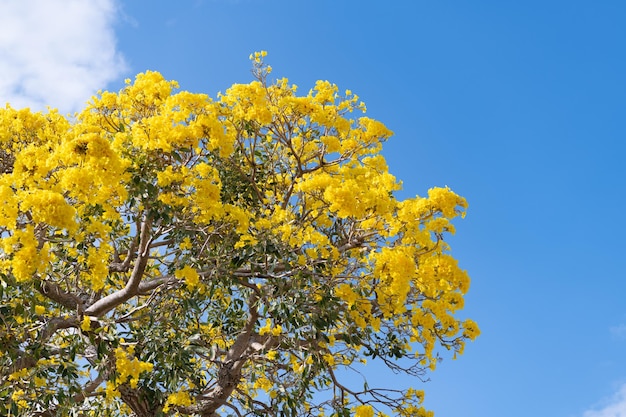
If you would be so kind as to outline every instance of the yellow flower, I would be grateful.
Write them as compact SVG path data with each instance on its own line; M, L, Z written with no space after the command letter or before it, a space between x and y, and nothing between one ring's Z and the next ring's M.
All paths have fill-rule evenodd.
M106 385L105 393L105 397L109 400L120 396L120 394L116 386L113 382L109 381L108 381Z
M267 392L269 392L273 385L272 384L268 379L264 377L260 377L254 382L253 387L253 388L257 389L261 389Z
M341 284L335 288L335 295L340 298L347 302L348 307L352 307L357 300L358 296L352 289L348 284Z
M190 238L186 236L180 244L179 247L182 250L188 250L192 248L192 244Z
M167 412L170 410L170 406L188 406L194 403L188 392L184 391L180 391L170 394L167 399L162 411Z
M22 201L21 206L22 210L31 210L33 214L33 220L36 222L43 222L56 227L71 229L76 229L76 224L74 219L75 215L75 209L67 203L64 197L58 193L46 190L41 190L25 196Z
M471 340L473 340L480 335L480 330L477 325L473 320L469 319L468 319L463 322L463 327L464 329L463 334Z
M19 408L26 408L28 404L27 403L23 398L25 394L24 390L20 389L17 389L12 393L11 398L14 402L16 402Z
M335 359L333 355L331 354L325 354L324 353L323 358L326 362L327 363L332 366L335 365Z
M271 332L271 320L267 319L265 325L259 329L259 335L261 335L262 336Z
M180 279L184 279L186 284L188 288L192 289L198 285L199 281L199 276L196 270L188 265L186 265L181 269L176 271L175 274L176 278Z
M81 324L81 329L86 332L90 330L91 328L91 321L89 316L84 316L82 321Z
M271 331L272 336L279 336L282 332L282 326L280 325L276 325Z
M38 315L43 315L46 311L45 307L40 305L36 305L35 308L35 313Z
M355 417L373 417L374 415L374 411L372 407L368 405L362 405L355 407Z
M18 380L24 378L28 376L28 369L26 368L22 368L22 369L15 372L9 375L8 380L11 381Z
M131 358L132 352L125 351L122 347L115 348L116 368L118 375L116 381L119 385L128 381L131 388L136 388L138 383L140 374L144 372L150 372L153 368L153 364L146 362L140 361L136 358Z

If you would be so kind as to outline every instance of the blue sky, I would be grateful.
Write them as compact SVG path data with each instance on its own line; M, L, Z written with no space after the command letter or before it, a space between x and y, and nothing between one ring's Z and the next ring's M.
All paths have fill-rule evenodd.
M625 241L626 169L623 163L626 151L626 1L437 1L219 0L193 1L101 0L90 2L29 0L21 2L0 2L0 100L37 107L49 104L65 111L77 110L97 88L119 90L124 80L150 68L178 81L182 89L214 95L232 84L251 81L248 54L266 49L276 77L286 76L305 93L320 78L355 92L366 102L369 116L381 120L396 133L384 149L391 171L404 182L403 198L425 193L429 187L447 185L469 200L468 217L457 223L457 235L451 241L454 253L473 278L463 315L477 320L483 333L457 361L445 360L424 386L427 404L440 417L519 417L533 415L556 417L626 417L626 245ZM396 377L380 375L394 385Z

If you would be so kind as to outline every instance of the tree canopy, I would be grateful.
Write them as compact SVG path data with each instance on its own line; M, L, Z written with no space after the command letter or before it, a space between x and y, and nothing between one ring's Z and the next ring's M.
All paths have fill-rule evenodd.
M381 123L365 116L365 106L355 94L321 80L304 96L286 79L269 80L270 69L262 52L251 55L254 81L235 85L215 98L182 90L156 72L141 73L118 92L100 92L74 117L9 107L0 112L0 415L65 416L155 416L164 415L233 416L426 416L421 389L378 386L379 381L366 381L359 372L373 362L422 380L434 369L442 351L462 354L465 342L480 334L475 322L458 318L470 280L451 255L444 236L455 231L450 220L465 213L466 201L447 188L431 188L425 197L397 200L400 183L390 172L380 149L392 132Z

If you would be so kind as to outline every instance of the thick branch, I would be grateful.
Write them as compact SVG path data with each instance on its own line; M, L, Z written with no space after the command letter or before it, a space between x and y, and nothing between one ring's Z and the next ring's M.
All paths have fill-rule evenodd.
M135 417L152 417L156 415L161 408L161 404L151 404L146 394L143 390L143 388L132 388L126 383L118 386L117 388L124 403L130 407L133 412Z
M126 257L123 262L120 262L119 255L116 249L115 258L115 262L111 263L109 267L109 272L124 272L122 273L128 272L136 250L138 246L136 237L129 246L127 252Z
M145 219L141 225L139 251L132 273L125 287L99 300L85 310L85 314L91 316L100 317L121 304L138 294L138 289L142 278L146 268L149 257L149 248L151 241L150 230L151 232L151 219Z
M74 317L69 318L65 318L55 317L50 320L46 325L44 329L41 334L41 341L44 343L48 341L57 331L61 329L65 329L79 326L78 320Z
M179 280L173 275L165 275L145 282L141 282L138 287L137 294L144 295L152 291L162 285L175 282Z
M82 312L84 309L84 305L81 299L74 294L65 291L58 285L50 281L42 280L37 286L37 290L46 297L71 310Z
M77 404L82 403L83 400L89 396L104 382L106 378L104 377L103 373L99 373L96 378L85 385L81 392L77 394L73 397L73 403Z
M216 382L215 387L207 393L203 395L203 399L193 406L185 407L177 407L180 412L188 414L198 414L209 417L215 416L216 410L227 403L228 398L230 397L237 386L241 378L241 371L246 361L247 357L246 353L251 347L251 343L254 332L254 327L258 319L258 311L256 306L257 298L254 294L250 297L249 306L249 315L245 326L227 353L225 360L221 365Z

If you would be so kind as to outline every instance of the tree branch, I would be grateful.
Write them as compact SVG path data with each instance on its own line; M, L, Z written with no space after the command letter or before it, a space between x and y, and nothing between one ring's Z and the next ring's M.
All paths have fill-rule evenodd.
M225 360L221 363L216 382L214 387L208 392L202 396L202 400L195 405L183 407L177 407L177 410L185 414L198 414L209 417L215 416L216 410L220 407L227 404L228 399L236 388L241 378L241 371L248 357L245 353L251 346L251 340L254 333L254 327L259 317L256 305L258 299L255 293L250 295L249 308L249 315L245 325L242 331L226 354Z
M131 275L125 287L99 300L90 306L85 310L85 314L91 316L100 317L131 298L137 294L140 283L146 268L149 256L149 248L152 240L150 231L152 223L150 218L146 218L141 224L140 239L137 258Z
M42 279L36 287L39 292L46 297L71 310L82 313L84 309L84 304L80 298L74 294L64 291L60 286L53 282Z
M128 248L127 252L126 257L123 262L120 262L119 255L116 250L115 257L115 262L111 263L109 267L109 272L127 272L130 268L131 263L133 259L133 256L138 246L136 238L135 238Z
M41 339L42 343L46 342L55 334L57 330L70 328L75 327L79 327L79 322L75 317L67 318L54 317L47 323L44 329L41 334Z

